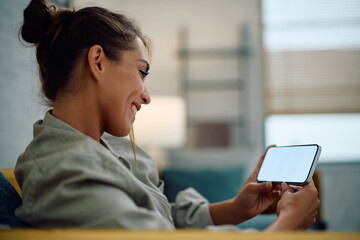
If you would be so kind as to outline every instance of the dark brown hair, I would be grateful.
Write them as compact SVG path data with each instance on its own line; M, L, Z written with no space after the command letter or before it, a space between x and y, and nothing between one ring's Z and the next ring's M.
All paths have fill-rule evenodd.
M47 6L44 0L32 0L28 6L24 11L24 22L20 30L21 37L27 42L33 44L37 47L36 55L39 66L40 78L42 85L42 91L44 95L48 100L48 105L53 105L59 90L64 90L69 84L73 75L77 63L87 52L91 46L98 44L103 48L106 56L113 60L121 60L121 51L134 49L134 41L137 36L142 40L145 46L149 49L149 44L147 39L143 35L133 20L121 14L114 13L99 7L90 7L81 9L77 11L68 9L56 10L55 6Z

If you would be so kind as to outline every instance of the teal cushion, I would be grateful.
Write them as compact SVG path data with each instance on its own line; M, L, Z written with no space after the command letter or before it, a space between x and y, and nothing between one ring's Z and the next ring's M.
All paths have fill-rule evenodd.
M170 202L174 202L178 192L183 190L189 187L193 187L195 189L212 203L229 199L235 197L243 185L244 179L244 169L241 165L236 167L212 169L164 169L161 177L165 182L165 194Z
M247 229L252 228L260 231L265 229L266 228L272 223L276 220L277 216L276 214L259 214L253 218L242 223L237 226L242 229Z
M165 194L170 202L174 202L178 192L192 186L195 189L212 203L230 199L237 195L246 180L245 171L243 167L239 166L237 167L213 169L199 169L195 170L183 169L165 169L162 173L162 178L165 182ZM253 218L238 225L238 227L243 229L252 228L258 230L263 230L271 224L276 218L276 214L263 215L261 214Z

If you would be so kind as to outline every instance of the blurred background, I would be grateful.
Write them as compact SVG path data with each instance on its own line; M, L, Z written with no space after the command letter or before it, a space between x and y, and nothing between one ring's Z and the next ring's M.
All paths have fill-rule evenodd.
M360 15L360 2L356 0L186 0L179 1L172 0L57 0L54 4L78 9L88 6L99 6L133 17L152 42L152 59L150 73L145 82L154 101L138 113L135 124L136 142L150 153L158 164L161 177L167 182L166 193L171 202L176 192L188 186L193 186L211 201L218 201L234 196L256 164L267 145L274 144L282 145L316 143L322 146L323 150L317 169L320 198L322 202L320 219L323 228L333 231L360 231ZM39 91L37 66L34 49L21 43L18 38L18 31L22 23L22 13L29 0L13 0L0 2L0 124L0 168L14 167L18 156L32 139L32 124L43 116L47 108L42 103ZM243 226L261 229L277 216L270 214L253 220Z

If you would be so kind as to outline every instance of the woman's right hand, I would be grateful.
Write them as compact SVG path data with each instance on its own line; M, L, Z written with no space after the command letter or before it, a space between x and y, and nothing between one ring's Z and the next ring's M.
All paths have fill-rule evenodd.
M318 192L315 186L313 180L302 189L295 192L290 186L285 183L281 183L281 198L277 206L277 213L278 217L273 224L272 224L265 230L270 231L275 231L298 230L305 230L309 228L315 224L316 220L317 212L320 206L320 201L318 198Z

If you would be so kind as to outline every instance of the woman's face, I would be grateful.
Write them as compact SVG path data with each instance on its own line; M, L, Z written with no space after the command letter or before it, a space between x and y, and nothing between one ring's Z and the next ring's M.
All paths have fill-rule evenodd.
M105 73L105 78L104 85L100 94L100 98L104 131L119 137L128 135L131 129L132 124L135 120L135 115L140 109L142 104L149 104L151 100L144 82L149 69L148 51L140 39L137 37L134 44L136 49L122 52L120 61L114 61L107 59L107 63L104 67Z

